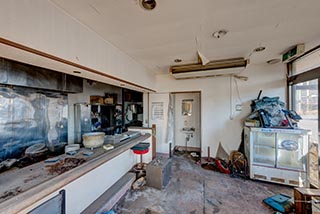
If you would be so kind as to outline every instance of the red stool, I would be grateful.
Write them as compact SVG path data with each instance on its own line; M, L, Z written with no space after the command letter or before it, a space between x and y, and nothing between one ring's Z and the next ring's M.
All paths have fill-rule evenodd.
M130 149L133 150L134 154L136 154L140 155L140 164L142 164L142 155L147 153L149 152L149 148L150 144L148 143L140 143L135 146Z

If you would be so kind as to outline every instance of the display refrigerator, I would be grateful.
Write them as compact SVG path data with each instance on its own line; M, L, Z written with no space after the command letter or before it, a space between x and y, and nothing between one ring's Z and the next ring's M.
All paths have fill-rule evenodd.
M313 186L318 186L318 144L309 142L311 133L309 130L297 129L283 129L265 128L245 127L244 136L245 150L245 154L248 160L249 166L250 178L253 179L266 181L294 186L306 187Z

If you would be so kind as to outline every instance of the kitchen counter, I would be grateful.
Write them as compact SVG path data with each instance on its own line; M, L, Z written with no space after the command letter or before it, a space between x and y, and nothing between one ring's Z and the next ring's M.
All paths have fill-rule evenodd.
M1 187L0 194L0 213L18 213L42 199L52 194L65 186L95 169L121 154L125 152L138 143L147 139L152 135L149 134L144 134L132 139L128 139L120 143L116 144L114 149L106 151L102 147L94 149L94 154L90 156L83 156L81 149L75 156L63 155L59 156L61 161L67 157L82 158L86 160L83 164L59 175L55 174L50 174L47 166L55 163L46 163L43 161L21 169L12 169L4 173L0 174L0 183ZM7 195L7 197L3 196Z

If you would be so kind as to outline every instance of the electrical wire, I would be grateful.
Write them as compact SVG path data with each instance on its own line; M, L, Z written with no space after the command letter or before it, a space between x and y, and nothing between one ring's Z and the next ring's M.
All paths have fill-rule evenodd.
M239 89L237 80L235 79L237 78L233 78L236 88L237 95L241 105L242 103L243 105L243 102L241 98Z
M233 113L233 92L232 94L233 90L232 83L233 75L230 75L230 118L229 116L230 120L231 120L235 119L232 117L234 116Z

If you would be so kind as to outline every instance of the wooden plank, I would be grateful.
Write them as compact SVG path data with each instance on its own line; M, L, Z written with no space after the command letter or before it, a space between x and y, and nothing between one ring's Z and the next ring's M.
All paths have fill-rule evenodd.
M153 124L152 127L152 160L156 158L156 124Z
M312 214L311 203L308 203L312 200L312 196L320 196L320 190L318 189L313 189L307 188L301 187L303 188L296 188L295 187L294 192L295 210L296 214Z
M302 194L304 195L311 196L320 196L320 189L313 189L302 187L298 188L295 188L295 190L296 190Z
M308 171L308 177L309 183L311 188L319 188L319 176L318 153L318 144L316 143L311 143L309 144L308 161L308 168L307 173Z

